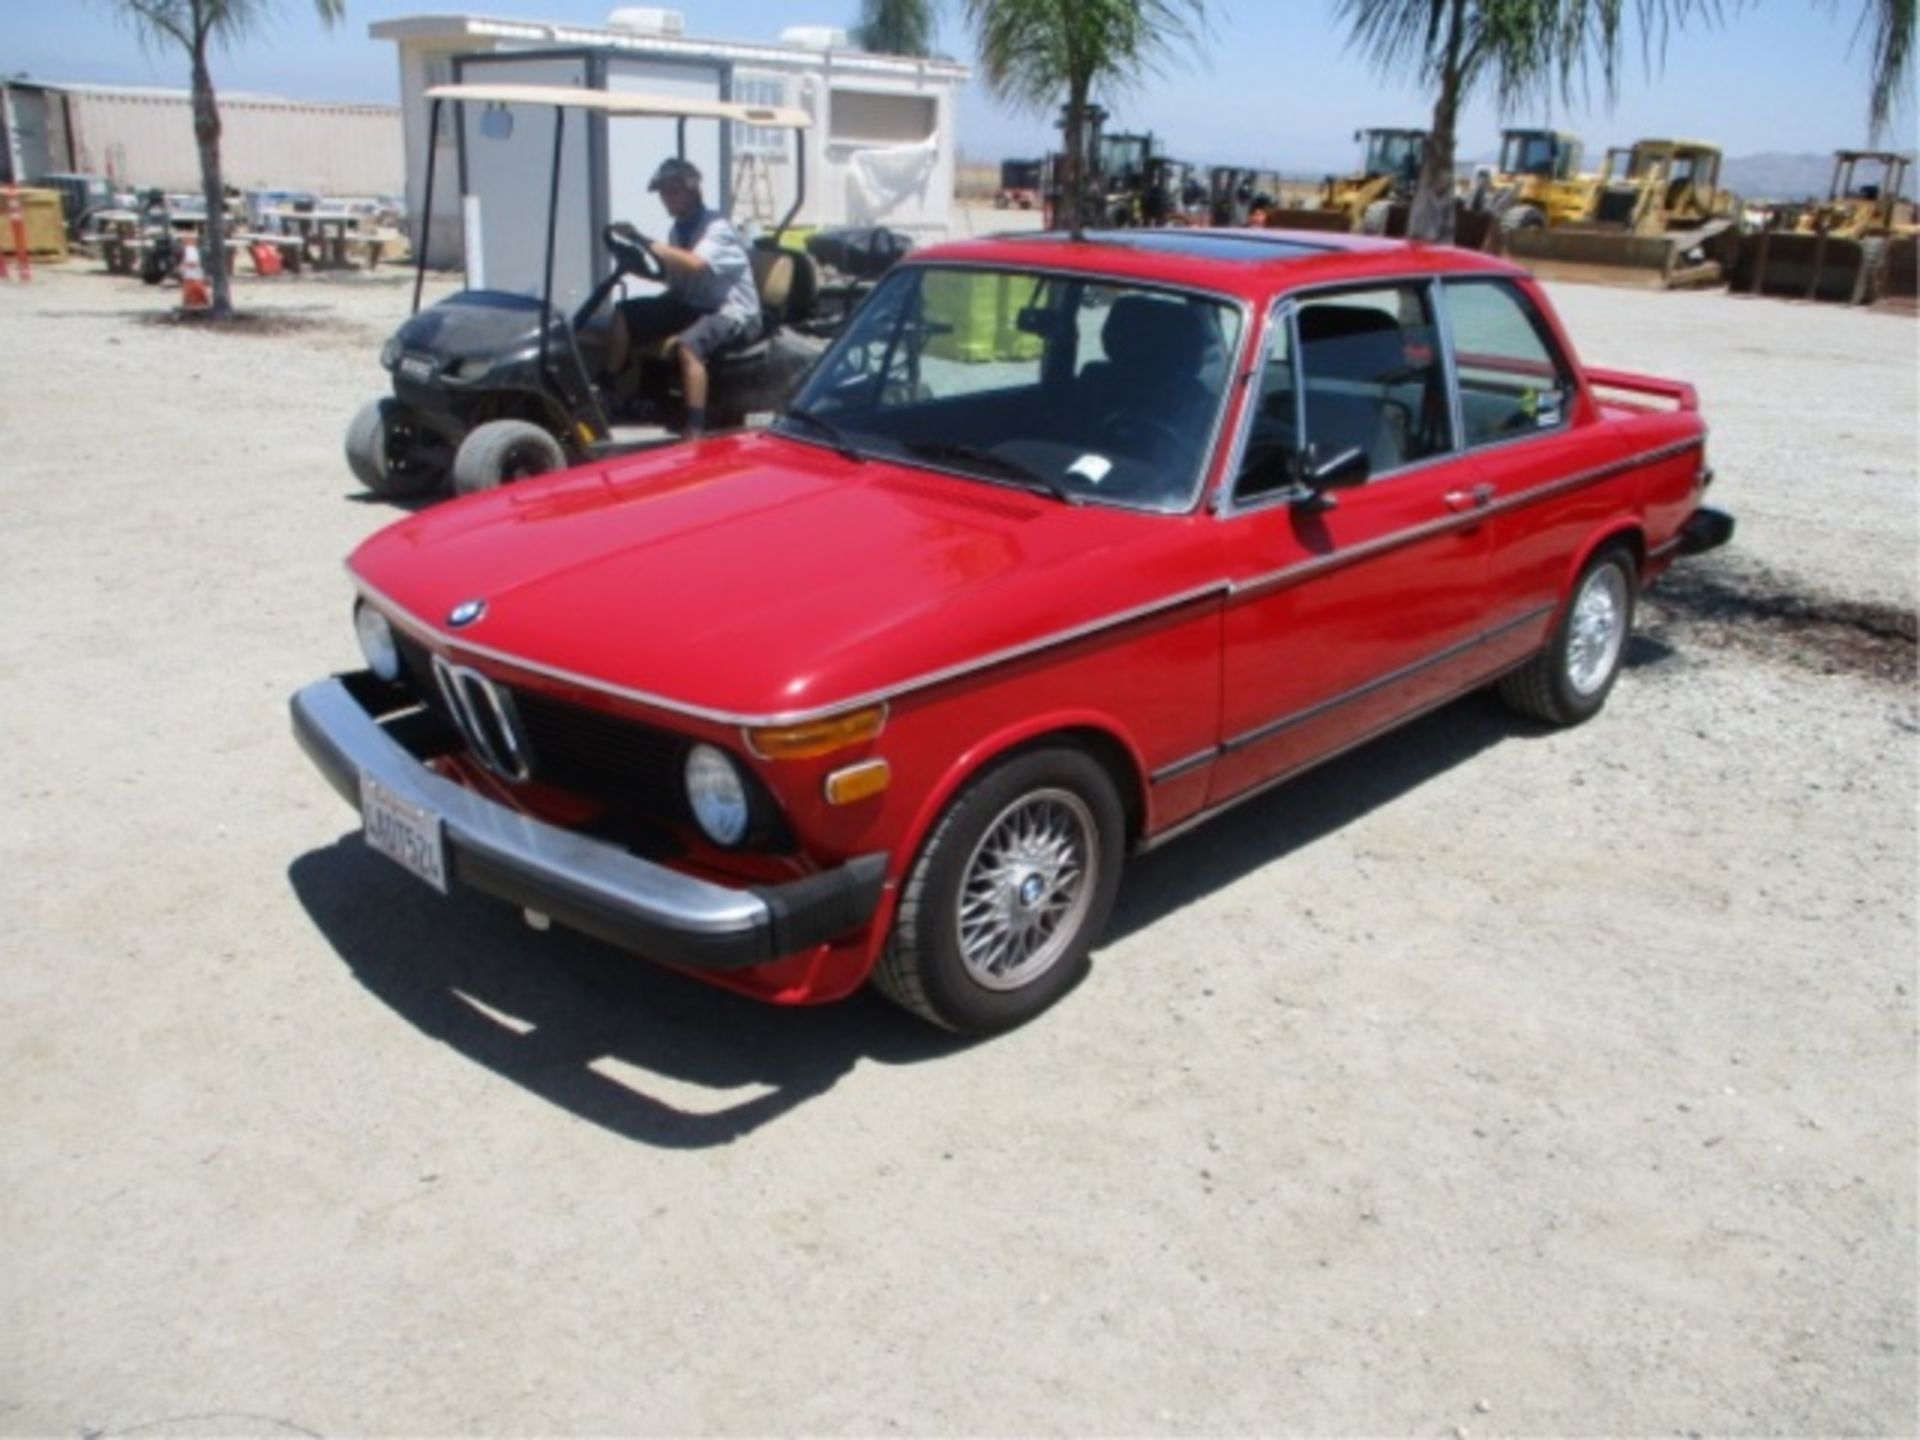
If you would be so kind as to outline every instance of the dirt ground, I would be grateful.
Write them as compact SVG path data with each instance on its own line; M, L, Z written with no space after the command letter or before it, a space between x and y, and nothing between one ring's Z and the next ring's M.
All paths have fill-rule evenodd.
M383 382L374 356L408 301L403 276L240 284L242 303L275 322L225 336L153 321L161 293L73 267L0 290L0 601L0 904L7 918L0 981L0 1431L80 1435L588 1432L1912 1434L1916 1424L1916 801L1916 326L1911 318L1727 298L1560 287L1555 296L1588 360L1696 380L1737 542L1647 605L1627 676L1596 723L1546 734L1475 696L1315 773L1134 865L1089 982L1041 1022L989 1044L953 1044L870 998L802 1013L758 1008L485 904L449 905L375 854L289 737L285 697L308 679L357 663L341 557L396 512L357 492L339 453L345 421Z

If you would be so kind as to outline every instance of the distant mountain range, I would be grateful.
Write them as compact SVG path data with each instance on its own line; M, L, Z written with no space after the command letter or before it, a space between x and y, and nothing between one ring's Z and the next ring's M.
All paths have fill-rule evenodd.
M1770 152L1726 159L1722 168L1722 183L1745 199L1785 201L1827 197L1835 164L1831 155ZM1855 183L1877 183L1882 179L1878 166L1858 168ZM1905 190L1910 198L1914 192L1914 181L1910 171Z

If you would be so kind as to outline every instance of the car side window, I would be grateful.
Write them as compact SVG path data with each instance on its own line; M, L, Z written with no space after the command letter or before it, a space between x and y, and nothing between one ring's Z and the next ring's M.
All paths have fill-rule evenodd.
M1263 359L1252 398L1245 443L1233 490L1235 504L1247 503L1290 487L1296 479L1296 458L1299 444L1297 379L1290 318L1283 312L1269 325Z
M1366 455L1370 473L1376 476L1454 448L1450 404L1427 285L1409 284L1310 296L1299 303L1297 329L1305 402L1305 440L1320 461L1356 448Z
M1506 280L1494 279L1447 283L1443 290L1460 389L1466 444L1473 447L1555 428L1566 422L1573 392L1571 371L1540 314L1524 294Z

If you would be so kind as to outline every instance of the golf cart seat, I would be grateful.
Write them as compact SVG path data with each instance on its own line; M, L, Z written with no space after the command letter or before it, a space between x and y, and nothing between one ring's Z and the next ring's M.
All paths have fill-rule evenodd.
M813 259L803 252L760 241L749 252L753 276L762 309L759 327L715 351L709 358L709 367L722 368L746 364L763 358L775 333L786 324L810 314L818 291L818 274ZM671 354L678 338L669 335L649 349L661 359Z

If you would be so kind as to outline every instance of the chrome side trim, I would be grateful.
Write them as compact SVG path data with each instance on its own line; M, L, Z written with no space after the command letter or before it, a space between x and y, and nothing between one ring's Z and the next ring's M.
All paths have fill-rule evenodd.
M1050 634L873 691L805 709L760 714L728 711L696 705L652 692L616 685L593 677L528 660L521 656L447 634L396 602L347 567L356 589L390 618L422 639L598 694L669 712L730 726L755 727L800 724L876 704L1071 643L1203 600L1227 595L1229 582L1220 580Z
M1486 507L1425 522L1383 535L1360 545L1230 584L1233 597L1276 589L1447 531L1483 524L1492 517L1545 501L1624 472L1702 447L1704 439L1693 438L1593 468L1517 494L1494 500Z
M1535 607L1528 612L1346 691L1227 739L1221 744L1220 753L1225 755L1263 741L1287 729L1309 722L1345 705L1489 643L1512 630L1534 623L1554 612L1555 605Z
M1213 762L1221 752L1220 747L1215 746L1173 762L1152 772L1149 777L1149 783L1153 785L1163 784Z
M1489 517L1631 469L1701 447L1705 439L1696 437L1613 462L1464 515L1453 515L1388 535L1341 553L1303 562L1243 581L1218 580L865 693L798 710L764 713L735 712L702 706L547 665L448 633L402 606L347 566L347 572L357 591L418 638L592 692L663 711L732 726L769 726L805 723L913 693L1217 596L1230 599L1284 585L1446 529L1483 523Z

